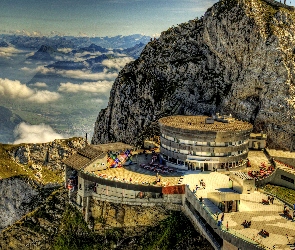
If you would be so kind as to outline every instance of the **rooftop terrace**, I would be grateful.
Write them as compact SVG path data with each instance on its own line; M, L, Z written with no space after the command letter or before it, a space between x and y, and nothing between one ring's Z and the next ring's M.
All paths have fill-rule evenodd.
M219 119L215 119L213 123L206 123L206 119L211 117L203 116L184 116L178 115L180 116L174 116L164 117L159 120L160 125L175 128L190 130L208 131L217 132L226 132L235 131L248 130L252 130L253 126L247 122L237 120L233 118Z

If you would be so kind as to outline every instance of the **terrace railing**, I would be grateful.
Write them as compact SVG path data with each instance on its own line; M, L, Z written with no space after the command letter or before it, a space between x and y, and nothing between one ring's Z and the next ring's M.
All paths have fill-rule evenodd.
M231 239L235 241L241 241L240 245L245 245L245 244L251 248L248 249L265 249L264 247L260 245L260 243L256 241L241 234L235 230L231 229L226 226L223 225L219 226L217 225L216 214L212 213L209 209L209 208L204 205L189 188L186 187L186 197L187 199L192 205L200 214L203 218L204 217L211 228L214 228L214 231L218 233L222 238L227 240Z
M78 175L80 177L88 181L102 185L108 186L111 187L123 189L136 191L147 192L158 193L162 193L162 187L150 185L146 185L130 183L123 182L119 181L111 180L96 176L96 175L88 173L83 172L79 172Z

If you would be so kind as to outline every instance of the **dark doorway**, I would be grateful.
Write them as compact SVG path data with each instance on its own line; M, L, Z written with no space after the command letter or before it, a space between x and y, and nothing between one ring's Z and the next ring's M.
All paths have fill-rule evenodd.
M204 171L208 171L208 163L204 163Z

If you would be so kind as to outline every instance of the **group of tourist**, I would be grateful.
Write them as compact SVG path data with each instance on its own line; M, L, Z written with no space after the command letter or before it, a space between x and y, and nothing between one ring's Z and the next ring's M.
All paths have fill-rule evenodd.
M198 189L202 188L205 189L206 188L206 184L203 180L202 178L200 181L199 179L199 184L196 184L195 189L193 189L193 193L196 194L198 190Z
M144 168L144 169L159 173L163 173L163 174L167 173L171 172L169 173L176 171L172 168L170 168L166 166L157 164L155 163L147 165L145 164L140 164L140 167Z
M272 166L266 166L265 162L261 163L260 167L260 171L248 171L248 175L253 178L257 180L260 179L262 179L268 176L274 171L274 167Z
M246 220L241 224L245 227L243 228L249 228L251 225L251 221L246 221Z
M266 199L262 199L262 204L266 205L273 204L274 200L274 197L273 196L269 196L269 194L266 201Z

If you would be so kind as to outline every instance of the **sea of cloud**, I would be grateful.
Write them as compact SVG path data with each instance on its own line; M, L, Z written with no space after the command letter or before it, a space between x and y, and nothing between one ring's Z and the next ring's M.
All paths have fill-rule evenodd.
M0 57L10 58L12 56L21 52L21 51L13 47L0 47Z
M102 60L102 65L106 66L106 67L115 69L119 71L120 70L128 63L129 63L134 60L133 58L129 57L121 57L123 58L119 58L107 59L103 61Z
M25 143L43 143L52 141L56 139L62 139L65 137L62 135L57 133L48 125L42 124L36 125L32 125L22 122L14 129L14 133L16 140L12 143L16 144Z
M96 93L108 93L111 89L113 82L111 81L99 81L95 82L84 82L81 84L75 84L70 82L64 83L60 83L60 88L59 86L58 91L62 92L73 93L83 92Z
M0 78L0 96L1 96L12 99L22 100L30 102L43 103L54 102L60 98L60 94L55 92L51 92L47 90L40 90L29 88L26 84L22 84L20 81L16 80L4 79Z
M97 94L102 94L108 96L114 81L118 75L119 71L128 63L135 59L125 55L119 54L113 58L107 59L102 62L104 68L102 72L93 72L90 70L61 70L48 67L42 62L27 60L27 65L18 68L26 75L45 74L55 74L70 79L66 82L60 82L60 84L56 91L51 91L47 90L48 87L47 82L39 82L28 84L26 84L18 80L13 80L6 78L0 78L0 96L21 102L34 103L40 103L40 105L44 105L48 103L58 103L60 99L62 101L64 96L72 95L78 95L84 93L89 94L89 99L87 99L91 105L99 103L99 106L106 101L102 99ZM51 141L58 138L63 138L64 136L55 132L53 128L48 125L43 124L35 125L31 125L27 123L21 123L14 130L15 139L14 143L39 143ZM11 48L0 48L0 56L8 58L15 53L24 52ZM76 61L87 54L86 52L84 53L72 54ZM96 57L102 53L98 52L87 56ZM69 49L65 49L60 52L71 54ZM109 54L114 52L109 50ZM76 83L78 79L80 83ZM97 99L93 97L97 95Z

